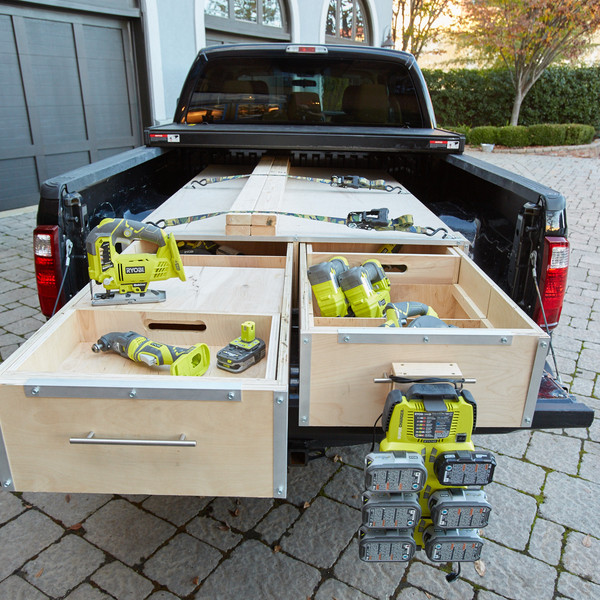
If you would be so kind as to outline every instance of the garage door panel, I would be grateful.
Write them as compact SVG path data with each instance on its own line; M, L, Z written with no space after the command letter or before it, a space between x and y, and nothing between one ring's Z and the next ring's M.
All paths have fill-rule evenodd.
M14 33L10 17L0 14L0 80L3 86L0 107L0 127L3 135L15 145L28 145L32 144L31 132L28 115L25 103L25 98L22 79L18 61Z
M132 122L130 108L131 101L129 94L122 30L103 27L85 26L83 37L89 76L89 98L86 99L93 111L97 138L102 139L125 135L132 135L135 126Z
M29 204L35 199L38 193L36 160L32 157L10 159L0 160L0 180L3 184L0 188L0 194L6 198L6 202L2 204L2 210L6 210Z
M27 35L27 50L33 81L30 86L32 97L28 98L30 106L37 108L41 131L41 141L46 145L70 140L78 141L87 139L87 134L72 24L36 19L24 19L24 28Z
M0 211L36 203L39 196L39 186L45 179L117 152L122 148L129 149L141 143L137 87L129 25L126 19L75 11L46 10L24 5L0 5L0 124L3 134L0 138ZM19 185L12 185L16 177Z
M52 177L73 169L75 169L86 165L90 163L90 157L88 152L83 151L79 152L73 152L61 154L55 154L46 156L47 177Z

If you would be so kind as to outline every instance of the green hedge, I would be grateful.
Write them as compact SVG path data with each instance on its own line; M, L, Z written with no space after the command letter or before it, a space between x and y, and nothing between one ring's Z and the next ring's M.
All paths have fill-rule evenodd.
M580 124L543 124L528 126L506 126L502 127L482 126L471 128L467 126L448 126L444 128L465 134L467 143L473 145L479 145L483 143L497 144L509 147L540 146L577 145L591 143L595 134L595 130L592 126Z
M453 123L475 127L487 125L503 126L509 123L512 110L514 91L508 70L488 69L457 69L446 71L425 69L423 72L429 88L437 119L441 123ZM520 125L533 125L539 123L579 123L592 126L596 130L600 129L600 66L575 68L562 66L548 68L534 85L523 101L519 121Z
M497 143L504 146L511 147L521 147L529 145L530 139L529 128L524 126L506 126L498 128L497 134Z
M466 134L468 143L474 145L479 145L483 143L488 143L493 144L497 143L497 136L498 128L491 126L481 126L479 127L475 127Z

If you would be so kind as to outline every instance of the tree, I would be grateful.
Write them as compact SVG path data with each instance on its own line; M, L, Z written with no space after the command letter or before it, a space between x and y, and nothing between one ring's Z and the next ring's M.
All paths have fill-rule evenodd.
M509 70L515 92L510 125L517 125L523 99L547 67L554 62L564 59L573 59L580 55L589 43L591 35L600 28L600 2L596 0L469 0L463 3L463 38L484 56L504 64Z
M392 38L396 46L400 47L400 41L402 51L408 51L418 58L426 43L436 41L444 30L440 23L441 17L450 15L450 11L456 0L394 0L392 19Z

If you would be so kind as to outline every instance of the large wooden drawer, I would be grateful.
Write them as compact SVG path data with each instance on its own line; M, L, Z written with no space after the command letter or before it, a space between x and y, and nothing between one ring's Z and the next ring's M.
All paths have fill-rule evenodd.
M184 256L187 281L169 280L152 285L167 292L166 303L92 307L88 289L80 293L3 364L0 373L0 426L6 452L0 458L0 475L8 488L24 491L284 497L286 493L287 452L288 362L292 268L292 248L284 245L284 256ZM132 330L160 342L184 347L201 342L208 344L211 352L211 366L203 377L171 376L167 367L151 368L110 353L93 353L90 346L107 332ZM242 321L254 320L257 336L266 341L266 358L243 373L234 374L216 368L216 352L239 335Z
M372 426L382 411L390 385L373 381L391 373L393 364L400 364L407 375L435 374L444 371L449 363L456 364L462 376L477 381L466 386L473 394L478 405L477 424L483 427L528 427L531 422L549 343L549 337L458 248L406 246L400 254L379 254L371 247L348 244L335 249L329 244L300 244L300 424L315 426ZM382 263L390 279L392 302L417 301L430 305L451 328L378 328L384 319L329 318L321 317L307 277L307 268L336 256L344 255L353 267L372 257Z

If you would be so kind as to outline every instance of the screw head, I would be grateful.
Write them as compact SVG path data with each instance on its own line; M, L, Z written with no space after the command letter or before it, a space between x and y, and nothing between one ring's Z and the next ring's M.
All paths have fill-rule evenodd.
M302 416L301 418L301 422L307 422L308 418L307 420L307 416Z
M426 343L430 342L429 341L429 337L428 336L424 336L423 338L423 342Z
M229 392L228 395L228 399L230 400L234 400L235 398L235 393L233 392Z
M39 386L36 386L31 390L31 394L34 395L38 395L40 391L40 390Z
M343 341L347 343L348 342L350 341L350 337L349 336L345 336L343 339Z
M303 342L304 344L308 344L309 342L309 338L303 338Z
M283 493L283 487L279 487L277 490L277 494L280 495L284 494Z
M11 486L12 482L12 480L11 479L7 479L3 484L3 487L7 488Z
M501 345L502 344L506 344L508 343L508 339L506 337L502 337L500 340Z
M545 349L548 345L547 342L543 341L542 343L541 341L541 347Z
M131 398L135 398L137 395L137 391L134 389L132 389L129 393L129 397Z
M276 402L279 406L280 405L283 403L283 397L280 396L276 398Z

